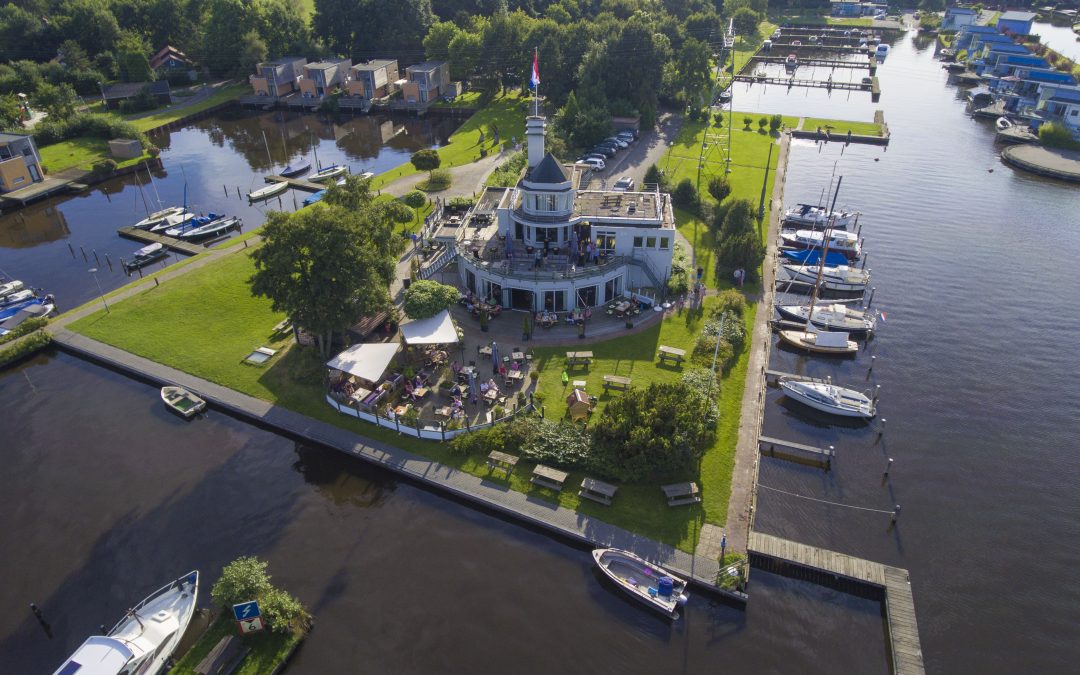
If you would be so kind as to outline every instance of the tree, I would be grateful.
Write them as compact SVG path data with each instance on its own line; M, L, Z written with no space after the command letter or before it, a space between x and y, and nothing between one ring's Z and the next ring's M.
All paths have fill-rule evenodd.
M72 87L65 83L54 85L43 81L37 87L33 94L33 100L37 107L41 108L48 112L49 116L54 119L60 119L68 117L74 114L75 108L78 103L78 96Z
M937 12L944 11L946 5L945 0L920 0L919 7L922 10L932 12Z
M694 211L698 209L700 199L697 190L692 181L688 178L684 178L677 185L672 195L672 201L678 207Z
M450 51L449 46L451 42L462 30L452 22L446 21L433 23L423 40L424 50L426 57L433 60L448 60Z
M260 596L260 608L270 627L274 632L283 633L302 633L309 629L311 624L311 617L300 601L282 589L270 588Z
M779 131L783 123L782 115L778 113L771 116L769 122L770 131L775 134Z
M411 156L410 161L417 170L422 171L428 171L429 173L440 167L441 163L441 158L435 149L424 149L418 151Z
M666 191L668 187L668 182L666 177L657 166L656 164L652 164L647 170L644 179L644 183L658 185L662 191Z
M249 281L254 295L271 298L274 311L285 312L296 326L315 334L323 355L328 355L333 334L348 327L359 317L372 315L390 307L388 288L395 275L395 263L404 245L404 241L393 233L394 224L387 205L374 202L365 182L354 176L340 189L331 189L319 207L306 209L290 214L271 212L263 230L265 243L252 254L256 271Z
M456 287L429 280L419 280L412 283L409 288L404 291L403 298L403 308L405 315L412 319L422 319L431 317L455 304L461 295Z
M752 232L756 230L756 220L754 214L755 210L752 202L746 199L738 199L729 203L725 209L717 211L714 223L714 229L718 230L720 238L735 236L747 232Z
M257 64L264 61L268 58L269 51L266 43L255 30L250 30L241 38L239 46L239 60L237 66L237 73L254 72Z
M267 572L268 563L261 561L254 557L240 557L223 568L221 576L211 589L211 598L215 604L225 609L229 609L232 605L256 599L271 589L270 578Z
M755 278L757 270L764 258L765 252L757 232L751 231L724 238L717 246L717 268L722 278L730 278L732 273L737 269L744 269L748 280Z
M0 129L7 129L19 126L23 117L23 111L19 99L13 94L0 95Z
M734 27L737 35L746 40L753 41L757 39L758 35L758 25L760 21L760 15L755 11L748 7L740 7L731 16L734 22Z
M86 52L75 40L66 40L60 46L58 50L62 57L63 63L71 69L80 70L89 69L91 64Z

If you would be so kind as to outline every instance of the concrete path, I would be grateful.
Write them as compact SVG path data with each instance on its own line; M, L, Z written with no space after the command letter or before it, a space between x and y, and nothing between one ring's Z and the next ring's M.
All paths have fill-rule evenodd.
M505 152L489 156L468 164L449 168L452 179L451 185L447 190L431 193L430 196L438 196L444 199L463 196L472 196L479 193L487 179L497 166L510 156L513 152ZM400 197L415 189L418 184L428 178L425 171L400 178L381 188L380 193L386 193L396 197Z

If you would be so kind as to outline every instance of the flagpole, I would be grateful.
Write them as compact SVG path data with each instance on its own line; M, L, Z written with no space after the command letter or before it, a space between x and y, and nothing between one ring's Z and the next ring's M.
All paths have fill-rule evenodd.
M538 98L539 82L538 80L534 88L534 116L539 117L538 110ZM534 47L534 71L536 68L535 64L538 64L538 47Z

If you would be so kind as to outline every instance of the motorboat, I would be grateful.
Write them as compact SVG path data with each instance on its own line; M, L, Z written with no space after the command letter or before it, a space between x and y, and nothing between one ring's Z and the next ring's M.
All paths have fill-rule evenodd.
M820 249L779 249L780 255L787 260L802 265L814 265L818 264L822 257ZM848 264L848 258L840 253L833 251L829 251L825 256L825 267L832 267Z
M323 168L311 175L308 179L313 182L327 182L342 176L348 172L348 167L343 165L334 165L329 167Z
M816 353L838 355L850 355L858 352L858 344L854 341L849 339L848 333L842 332L818 331L808 325L807 330L783 330L779 331L780 340L794 347Z
M23 303L36 297L35 292L31 289L23 289L0 298L0 308L5 308L17 304Z
M0 284L0 298L3 298L11 294L20 291L26 286L21 280L13 280L11 281Z
M802 46L802 42L799 40L795 40L790 44L795 47L799 47Z
M829 227L838 230L845 230L850 227L854 228L860 214L854 211L843 210L830 212L826 207L810 204L799 203L784 212L782 224L813 229L822 229Z
M248 199L252 202L264 200L282 193L289 188L289 183L282 181L272 183L262 188L252 191L248 193Z
M176 216L184 213L185 209L182 207L170 207L151 213L145 218L134 224L134 227L138 229L149 229L164 222L171 216Z
M688 598L686 594L687 582L659 566L655 565L632 553L620 549L604 548L595 550L591 553L597 565L618 587L635 599L671 618L678 618L677 608L687 602Z
M105 635L91 636L55 671L54 675L116 675L132 673L143 675L157 675L166 671L166 665L187 629L196 607L199 579L199 571L192 571L151 594L133 608Z
M817 286L819 274L821 278L820 285L824 290L849 293L854 292L863 292L868 285L871 277L870 271L844 265L833 267L826 267L820 271L818 265L788 265L784 264L783 268L793 280Z
M803 404L823 412L841 416L871 419L876 415L876 402L858 390L833 385L829 382L811 381L783 375L779 380L779 385L787 396Z
M239 217L229 217L221 215L211 214L207 217L194 219L192 227L178 228L174 230L167 230L164 234L188 241L198 241L215 237L223 234L233 229L237 229L243 224Z
M206 401L179 386L166 386L161 388L160 394L162 399L166 406L183 417L189 419L206 408Z
M793 68L797 67L798 63L798 58L796 54L791 53L786 57L785 64L786 68Z
M861 248L858 237L855 233L841 230L832 230L827 245L829 250L835 251L843 254L850 260L857 258L861 252ZM821 248L825 242L824 232L803 229L792 232L788 231L780 234L784 245L796 248Z
M804 323L808 320L814 325L827 331L842 331L854 335L870 335L876 328L876 315L865 311L853 308L841 303L834 303L829 305L815 306L811 312L809 305L777 305L776 310L783 318Z
M197 217L194 213L186 211L181 211L180 213L174 214L166 217L160 222L149 227L148 230L153 233L160 233L172 228L183 227Z
M24 322L34 318L41 318L49 316L55 309L55 305L49 302L42 304L35 304L27 306L14 315L4 320L0 321L0 336L8 334Z
M1006 117L1003 116L996 119L995 125L998 131L1002 131L1011 127L1015 125Z
M153 243L141 248L134 252L131 260L123 262L124 267L130 269L136 269L140 268L167 257L168 252L162 243Z
M40 305L44 306L52 304L53 296L47 295L41 298L35 297L0 308L0 321L4 321L16 315L21 311L33 306Z
M877 45L876 50L876 57L880 59L884 58L888 55L889 49L889 45L883 43Z
M311 166L310 162L304 162L295 166L290 164L283 169L280 174L281 176L289 178L294 178L302 175L306 173L310 170Z

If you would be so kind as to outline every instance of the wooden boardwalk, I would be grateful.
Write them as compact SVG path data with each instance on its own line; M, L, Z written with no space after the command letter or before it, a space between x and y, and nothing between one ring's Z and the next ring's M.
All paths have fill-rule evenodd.
M742 82L779 85L789 87L800 87L860 91L873 91L873 84L867 84L826 80L814 80L767 76L763 78L752 75L736 75L734 80Z
M872 71L876 69L876 64L872 62L844 61L806 57L799 59L799 66L827 67L832 68L865 69ZM782 56L766 56L756 55L751 57L751 60L761 63L783 64L786 63L786 57Z
M273 182L277 183L286 182L293 188L311 192L317 192L327 189L327 185L299 178L290 178L278 175L269 175L264 178L267 183Z
M830 468L832 459L836 455L834 446L824 447L817 447L766 436L759 436L758 440L760 452L775 457L791 459L802 462L808 461L819 464L825 468Z
M750 531L748 550L753 565L782 574L794 567L809 571L821 581L840 578L865 586L880 595L884 603L894 674L899 675L918 675L925 672L908 571L848 555L792 541L755 531Z
M190 255L195 255L204 251L204 247L198 244L188 242L169 236L144 230L129 226L118 228L119 235L123 237L147 243L160 243L171 250Z

